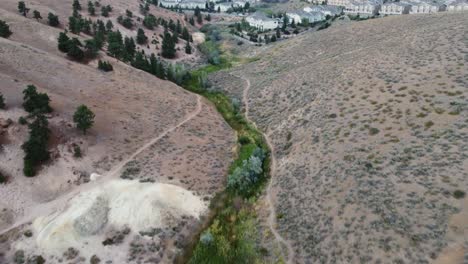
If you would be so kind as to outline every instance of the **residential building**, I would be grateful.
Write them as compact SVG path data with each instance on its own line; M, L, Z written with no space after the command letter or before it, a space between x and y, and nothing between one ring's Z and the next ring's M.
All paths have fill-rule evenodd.
M382 4L379 13L381 15L396 15L409 14L411 7L411 5L407 3L395 2L389 2Z
M438 3L420 2L411 2L411 7L409 13L410 14L421 14L436 13L441 11L445 11L446 6L442 4Z
M300 10L298 11L285 13L291 23L293 22L297 24L302 23L303 19L307 20L308 22L312 23L325 20L325 16L326 15L321 12L307 12Z
M344 8L344 13L349 14L357 15L372 16L378 14L379 11L381 6L381 3L375 1L357 2L353 1Z
M338 6L322 5L312 5L314 6L306 7L303 10L306 12L320 12L324 14L325 16L329 15L330 16L340 15L342 12L343 10L344 9Z
M248 22L250 26L257 28L261 30L269 30L274 29L281 26L281 20L277 18L273 18L267 17L264 13L260 12L255 12L255 13L251 15L246 18L246 22Z
M179 7L183 9L194 9L196 8L205 9L207 1L205 0L160 0L160 5L166 8L177 7Z
M337 6L341 6L343 7L349 5L351 2L351 0L328 0L327 3L327 5Z
M457 1L453 1L447 4L447 6L446 10L449 12L455 12L464 11L468 11L468 1L466 0L455 0Z

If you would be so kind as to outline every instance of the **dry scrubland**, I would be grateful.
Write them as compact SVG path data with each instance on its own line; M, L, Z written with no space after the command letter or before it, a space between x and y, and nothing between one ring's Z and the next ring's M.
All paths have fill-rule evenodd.
M295 250L295 263L460 263L468 261L466 235L468 220L468 198L455 198L454 190L468 191L468 121L467 117L468 75L468 17L465 13L423 16L406 16L390 17L343 25L275 44L269 51L263 53L260 60L233 71L234 75L246 76L252 84L248 96L251 117L272 140L277 158L277 169L273 187L278 227L281 234L292 243ZM210 78L215 87L221 87L240 98L246 82L240 79L235 82L229 72L220 72ZM264 241L272 240L267 227L264 232Z
M231 161L235 140L234 133L208 102L167 81L162 80L103 55L103 59L111 61L115 71L104 73L97 70L97 60L86 65L70 61L56 49L56 39L60 30L20 16L2 2L0 10L0 18L8 23L13 34L9 39L0 38L0 89L7 102L7 110L0 110L0 120L12 119L13 123L0 131L0 172L8 177L8 183L0 185L0 263L13 263L13 259L33 259L35 255L42 255L48 263L85 261L89 263L91 256L95 254L103 261L112 260L116 263L134 262L138 260L169 261L190 238L199 221L197 219L206 212L206 205L213 194L222 188L227 168ZM54 110L49 119L52 138L50 143L51 161L45 164L34 179L23 176L22 170L24 153L20 147L27 137L28 127L18 123L18 117L28 115L21 107L23 89L29 84L35 84L39 91L48 93ZM96 113L95 126L84 137L72 124L72 115L79 104L85 104ZM63 20L63 13L71 11L71 0L63 5L51 5ZM83 153L83 158L73 158L73 144L79 145ZM99 179L90 182L92 172L102 175ZM171 195L157 196L165 190ZM44 17L46 6L39 8ZM113 0L112 5L117 8L119 2Z

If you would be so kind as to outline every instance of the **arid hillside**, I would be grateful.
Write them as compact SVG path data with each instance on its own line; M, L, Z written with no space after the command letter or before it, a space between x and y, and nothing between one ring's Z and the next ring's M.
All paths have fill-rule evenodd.
M162 80L100 53L99 58L111 62L114 71L104 72L97 69L97 59L86 64L74 62L57 50L57 37L61 30L18 14L12 1L0 5L0 18L6 21L13 33L8 39L0 38L0 91L6 99L6 110L0 110L0 173L8 179L6 183L0 185L0 263L13 263L19 259L32 261L40 256L49 263L87 261L99 259L103 262L130 263L142 261L169 262L189 240L206 211L211 196L223 188L227 167L231 163L236 136L210 103L199 96L189 93L171 82ZM24 116L29 123L32 119L23 109L23 91L30 83L49 95L53 112L47 115L51 132L48 148L51 154L50 160L38 169L37 176L28 178L23 175L23 151L20 147L28 137L28 126L20 124L19 118ZM96 115L94 125L85 136L73 125L73 113L80 104L86 104ZM59 14L65 13L60 1L40 1L43 5L37 6L44 15L51 8ZM74 157L75 146L80 147L82 157ZM72 1L63 1L68 8Z
M259 56L260 60L227 72L221 72L210 77L214 87L225 90L243 100L248 106L248 114L273 142L276 163L271 191L276 211L277 230L294 248L290 257L293 263L462 263L467 257L468 199L465 194L468 189L468 116L467 112L468 80L468 16L464 13L420 16L397 16L346 24L277 43ZM273 237L266 227L264 235L266 244Z

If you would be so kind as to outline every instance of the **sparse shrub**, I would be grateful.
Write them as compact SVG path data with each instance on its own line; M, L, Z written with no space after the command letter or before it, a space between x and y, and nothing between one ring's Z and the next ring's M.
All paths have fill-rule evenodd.
M12 34L12 33L9 28L9 26L5 21L1 20L0 21L0 37L7 38Z
M95 255L93 255L90 259L90 264L99 264L101 261L99 257Z
M99 60L98 63L98 69L103 70L101 71L108 72L113 71L113 67L110 63L110 62L103 61Z
M25 117L21 116L20 118L19 116L18 123L22 125L26 125L27 123L27 121Z
M381 131L379 129L375 128L370 128L369 131L370 136L371 135L375 135L379 133Z
M13 259L16 264L21 264L25 263L25 254L23 250L17 250L14 255L14 258Z
M427 129L431 128L434 124L435 123L431 121L427 121L426 123L425 121L424 127L425 125L425 129Z
M208 231L204 232L200 237L200 242L204 245L209 245L213 243L214 241L213 235Z
M73 149L73 156L76 158L81 158L82 156L82 154L80 146L76 144L74 144Z
M455 190L453 193L453 197L457 199L461 199L465 197L465 192L462 190Z
M240 144L245 145L251 143L251 141L249 137L245 136L240 136L238 141L239 141Z
M0 91L0 109L5 109L6 106L4 97L2 93Z
M6 175L4 175L4 174L1 170L0 173L0 184L2 184L6 183L8 179Z

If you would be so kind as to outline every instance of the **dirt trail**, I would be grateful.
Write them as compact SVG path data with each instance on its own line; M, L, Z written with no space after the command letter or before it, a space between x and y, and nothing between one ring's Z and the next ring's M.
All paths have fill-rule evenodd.
M268 224L270 229L278 243L284 245L288 249L287 263L292 264L294 260L295 256L294 250L291 243L282 237L279 233L276 228L276 212L273 200L272 188L274 179L275 179L276 165L277 163L275 155L274 145L272 144L268 134L263 133L266 143L270 149L271 153L270 177L270 181L267 187L266 192L267 200L269 205L270 211L268 219ZM240 76L232 75L236 77L243 79L247 84L244 90L243 89L242 100L244 105L245 115L246 120L253 124L256 129L257 127L256 123L250 119L249 114L248 93L251 85L249 79Z
M29 213L30 214L24 216L20 219L12 226L6 229L0 231L0 235L31 221L40 216L47 215L65 208L70 200L81 192L85 191L109 181L116 177L122 168L129 162L142 152L150 147L165 136L188 122L195 117L201 112L202 108L201 96L197 95L197 105L195 109L188 114L186 118L174 126L167 129L156 137L152 139L142 146L126 159L119 163L112 169L94 182L92 182L78 186L71 191L49 202L35 206Z

